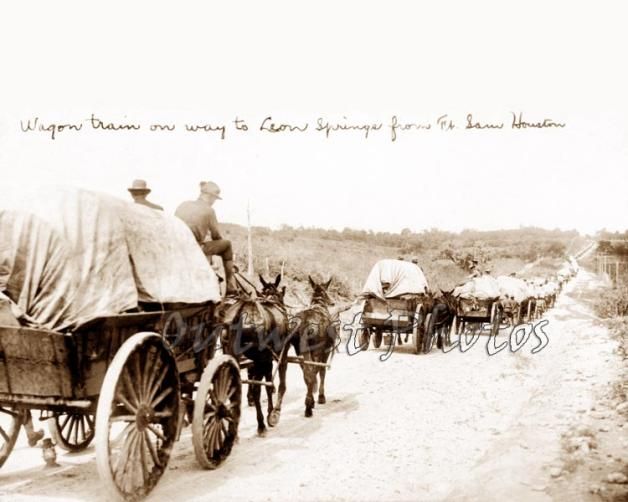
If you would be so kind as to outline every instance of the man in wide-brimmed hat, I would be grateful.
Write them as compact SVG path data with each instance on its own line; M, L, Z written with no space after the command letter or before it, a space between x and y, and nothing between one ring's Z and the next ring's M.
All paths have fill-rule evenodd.
M146 181L141 179L137 179L132 182L132 186L128 190L131 194L135 203L143 205L153 209L163 211L163 207L160 206L151 202L146 199L147 195L152 191L148 187Z
M224 239L220 232L216 215L212 206L216 200L221 200L220 189L217 184L211 181L201 181L200 186L200 194L197 200L191 201L186 201L179 205L174 214L186 223L207 256L217 255L222 258L226 283L226 295L231 296L237 292L237 287L235 282L233 256L231 241Z

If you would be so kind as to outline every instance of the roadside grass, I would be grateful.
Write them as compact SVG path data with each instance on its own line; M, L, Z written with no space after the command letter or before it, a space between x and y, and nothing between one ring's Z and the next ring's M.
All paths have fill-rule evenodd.
M564 260L562 258L550 257L544 257L537 261L529 268L520 275L524 278L545 277L553 275L561 266Z
M364 282L373 265L380 259L402 257L409 260L416 258L425 275L432 290L449 290L464 281L469 272L448 257L453 253L480 253L486 260L482 266L490 267L492 275L497 276L521 271L527 263L536 259L536 254L531 261L531 247L529 243L518 247L513 243L512 231L504 231L501 245L499 232L490 232L490 243L477 243L482 232L454 234L432 231L425 233L422 240L416 240L421 234L413 234L408 237L408 244L397 234L376 234L361 232L357 238L352 233L307 229L272 230L264 227L253 227L252 232L253 261L256 284L258 274L274 279L283 269L283 284L287 286L287 303L303 304L309 301L308 274L318 281L326 281L333 277L331 291L337 298L354 299L361 290ZM232 241L238 267L243 271L247 271L248 242L246 228L236 225L226 224L224 234ZM532 276L554 274L563 260L563 255L541 259L526 273ZM539 248L560 251L568 248L567 244L561 244L560 233L550 235L551 239L539 243ZM403 245L388 245L388 241Z

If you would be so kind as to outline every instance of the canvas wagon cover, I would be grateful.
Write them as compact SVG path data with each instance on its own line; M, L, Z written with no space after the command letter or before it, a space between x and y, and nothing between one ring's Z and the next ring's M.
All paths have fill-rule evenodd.
M489 299L498 298L500 295L500 288L499 284L495 278L489 275L484 275L482 276L471 279L462 285L455 288L453 292L453 296L469 299L485 300Z
M428 286L427 281L420 267L413 263L399 260L390 259L386 259L378 262L374 265L366 281L362 291L362 295L373 295L381 299L392 298L405 294L415 294L426 293ZM383 290L382 283L388 283L390 286L385 294Z
M77 326L97 317L115 315L138 306L138 301L196 303L221 300L217 278L188 228L177 218L105 194L67 187L46 187L24 191L17 195L3 187L0 191L0 291L9 297L27 325L57 330Z
M522 302L532 296L530 289L524 280L516 277L504 276L498 276L496 280L499 284L501 296L513 296L515 301Z
M551 295L556 294L558 290L558 286L555 282L551 281L548 281L547 284L543 284L543 291L544 295Z

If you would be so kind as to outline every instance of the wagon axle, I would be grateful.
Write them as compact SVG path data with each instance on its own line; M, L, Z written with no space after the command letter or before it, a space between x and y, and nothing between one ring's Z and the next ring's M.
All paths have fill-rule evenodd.
M149 424L154 423L154 416L153 409L145 404L141 404L138 409L136 415L136 423L138 431L141 432L148 428Z

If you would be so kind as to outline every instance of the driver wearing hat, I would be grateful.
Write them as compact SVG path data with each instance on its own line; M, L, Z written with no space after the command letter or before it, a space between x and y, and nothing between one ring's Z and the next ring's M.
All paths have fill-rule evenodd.
M128 190L131 194L135 203L146 206L153 209L163 211L163 207L160 206L151 202L146 199L147 195L152 191L148 187L146 181L141 179L137 179L132 182L132 186Z
M225 275L227 296L234 295L237 291L234 273L233 253L231 242L222 237L215 212L212 206L216 200L221 200L220 189L216 183L209 181L201 181L200 186L200 194L197 200L180 203L174 214L185 222L208 258L215 254L222 258Z

